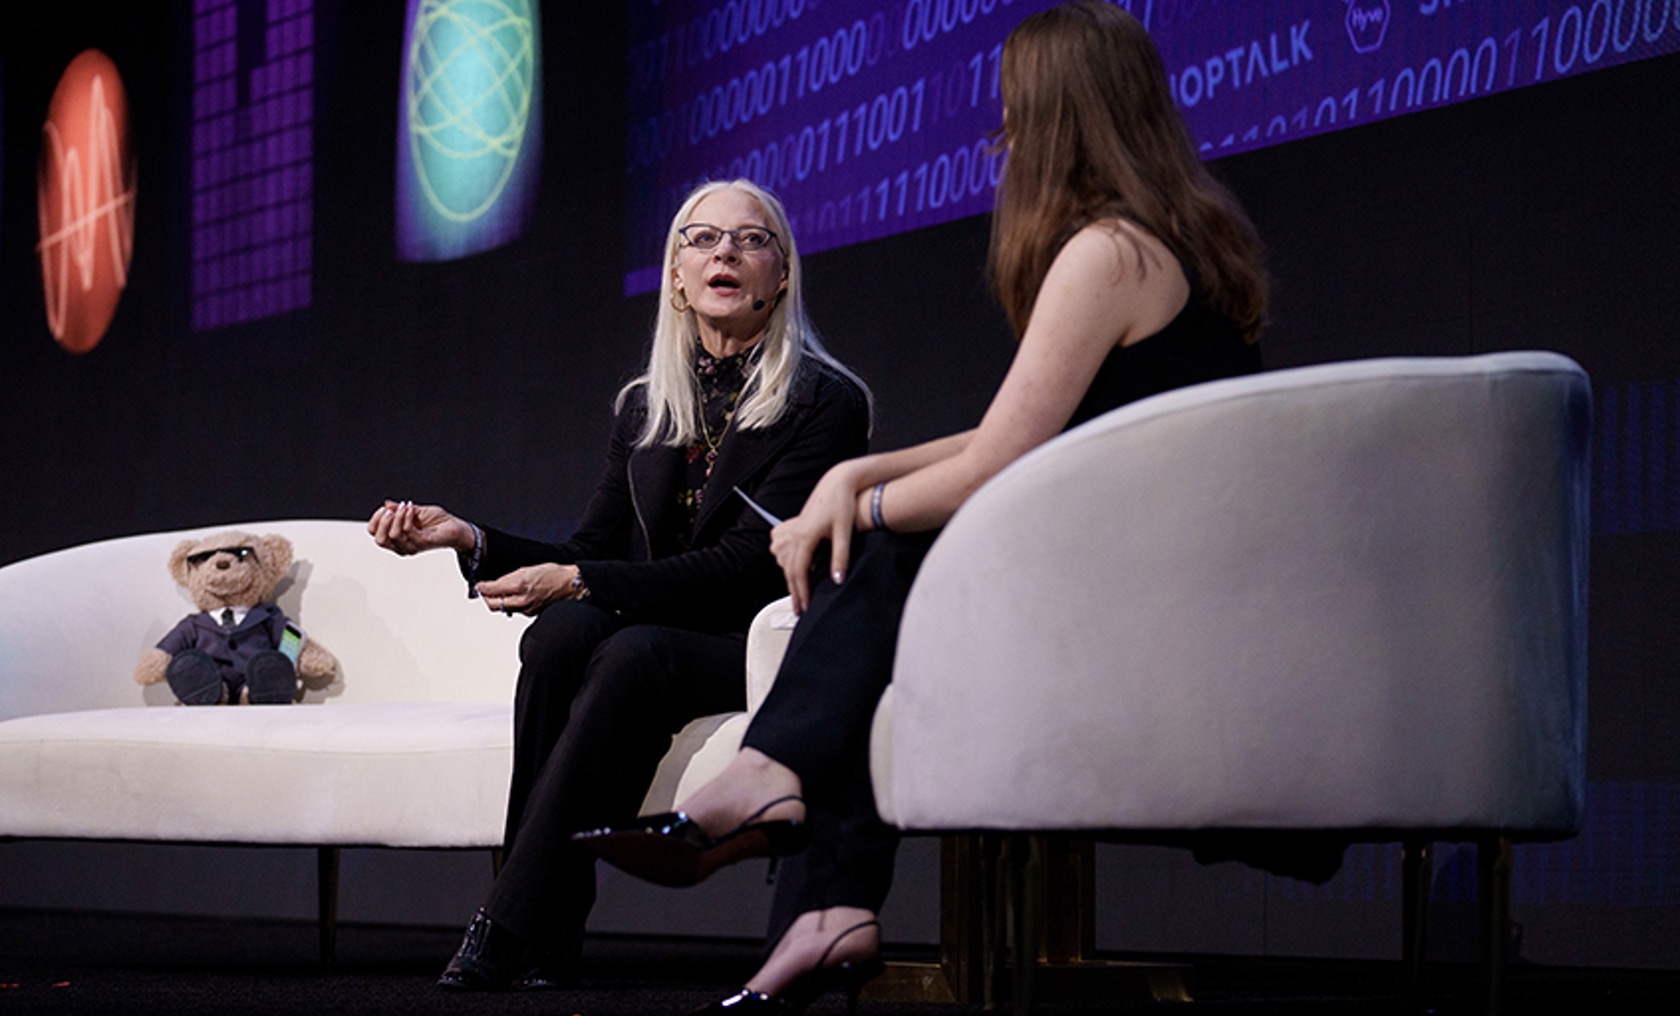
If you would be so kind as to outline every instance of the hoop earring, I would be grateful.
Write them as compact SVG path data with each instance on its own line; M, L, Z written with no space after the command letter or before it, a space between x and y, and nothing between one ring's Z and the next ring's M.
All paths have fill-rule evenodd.
M674 290L669 301L672 308L679 314L685 313L690 309L690 305L686 299L685 294L680 290Z

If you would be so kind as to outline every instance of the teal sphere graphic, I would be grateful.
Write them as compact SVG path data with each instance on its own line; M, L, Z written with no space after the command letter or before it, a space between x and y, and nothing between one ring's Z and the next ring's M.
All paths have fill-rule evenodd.
M446 219L460 223L476 220L495 207L515 173L530 125L536 79L536 32L531 0L419 0L409 36L404 85L406 124L414 177L430 208Z

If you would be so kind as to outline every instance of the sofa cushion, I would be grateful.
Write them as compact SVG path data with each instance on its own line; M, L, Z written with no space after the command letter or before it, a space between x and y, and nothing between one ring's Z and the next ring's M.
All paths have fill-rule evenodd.
M343 703L329 705L123 708L24 716L0 722L0 807L6 835L281 844L488 847L500 844L511 758L511 706L458 702ZM398 786L424 791L392 794Z

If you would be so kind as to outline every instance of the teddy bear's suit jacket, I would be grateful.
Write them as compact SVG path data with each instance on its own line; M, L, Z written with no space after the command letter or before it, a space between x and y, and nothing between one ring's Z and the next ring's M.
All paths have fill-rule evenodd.
M278 649L286 617L276 604L268 603L251 608L237 625L227 629L209 612L187 615L156 646L172 656L188 650L200 650L211 656L221 668L224 681L243 683L247 665L258 652Z

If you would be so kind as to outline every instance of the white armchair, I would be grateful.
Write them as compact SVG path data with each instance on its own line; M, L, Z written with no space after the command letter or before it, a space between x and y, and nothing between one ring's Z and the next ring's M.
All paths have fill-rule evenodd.
M1429 841L1477 841L1488 877L1490 988L1498 1005L1510 841L1566 837L1580 829L1584 791L1589 385L1581 368L1555 353L1508 353L1462 358L1385 359L1285 370L1180 390L1124 407L1049 442L996 476L956 514L927 557L907 604L893 680L875 717L872 766L879 809L889 822L912 831L1078 832L1126 840L1217 830L1325 830L1359 840L1411 842L1406 878L1419 908ZM1407 959L1421 959L1422 912L1408 908Z

